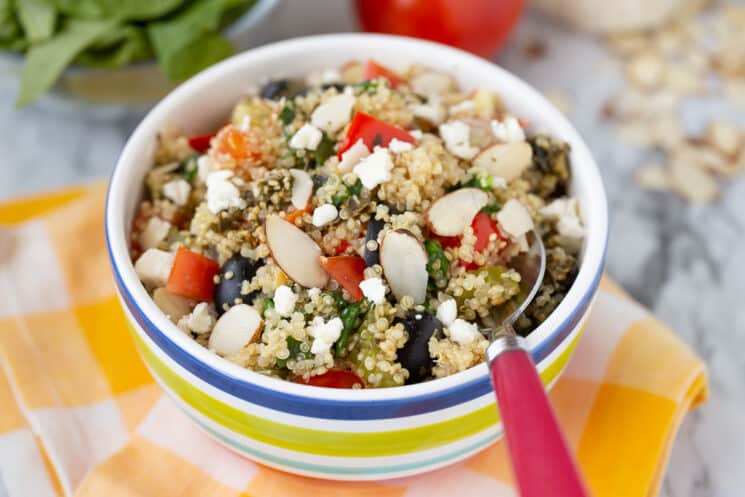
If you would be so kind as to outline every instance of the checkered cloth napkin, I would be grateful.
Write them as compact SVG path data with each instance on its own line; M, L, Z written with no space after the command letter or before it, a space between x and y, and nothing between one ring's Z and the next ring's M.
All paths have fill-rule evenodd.
M249 497L356 496L496 497L514 495L506 452L502 442L459 464L424 475L382 482L348 483L309 479L272 470L235 455L200 432L163 394L139 360L116 300L103 237L104 185L94 185L0 205L0 463L0 497L155 497L172 496ZM595 497L638 497L656 495L674 437L685 413L707 397L706 371L701 361L665 327L608 281L604 281L584 335L569 366L550 394L568 438Z

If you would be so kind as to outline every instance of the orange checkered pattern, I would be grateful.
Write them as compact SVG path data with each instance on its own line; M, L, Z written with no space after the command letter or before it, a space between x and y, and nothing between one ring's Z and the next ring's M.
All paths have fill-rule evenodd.
M278 472L239 457L201 433L160 391L138 358L114 294L103 234L104 186L95 184L0 205L0 460L0 494L4 497L160 497L164 496L257 497L325 496L432 497L459 495L494 497L514 495L505 446L501 442L464 462L428 474L381 482L356 483L316 480ZM667 329L610 282L604 281L585 332L567 369L551 393L551 399L595 497L643 497L657 494L674 436L685 414L708 396L705 365Z

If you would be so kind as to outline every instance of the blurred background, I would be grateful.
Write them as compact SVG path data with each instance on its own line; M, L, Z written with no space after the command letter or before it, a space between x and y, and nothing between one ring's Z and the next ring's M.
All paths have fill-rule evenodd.
M244 48L271 41L318 33L369 30L434 37L479 53L521 77L546 94L577 127L592 150L601 169L609 196L612 228L607 267L609 274L680 334L708 362L712 391L710 401L687 417L675 446L661 496L670 497L732 497L742 494L745 484L741 461L745 460L745 265L739 259L745 252L745 13L745 2L704 2L696 0L627 0L620 2L589 0L534 0L523 7L520 0L439 0L433 1L259 0L247 10L239 8L221 30L234 46ZM20 109L16 99L42 87L52 65L63 62L53 56L40 59L34 73L22 74L22 56L3 49L0 53L0 200L106 178L125 142L152 100L171 85L154 62L138 62L120 71L68 69L52 90ZM0 0L0 47L11 47L13 26L3 25L3 12L13 2ZM134 52L106 53L106 63ZM220 57L221 43L213 39L216 57ZM168 45L154 47L160 58ZM196 60L195 65L207 65L214 60ZM132 3L159 5L165 1Z

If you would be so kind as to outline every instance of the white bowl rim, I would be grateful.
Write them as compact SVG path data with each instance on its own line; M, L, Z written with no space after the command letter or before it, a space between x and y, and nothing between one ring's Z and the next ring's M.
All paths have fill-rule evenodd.
M297 397L352 402L385 401L435 393L488 376L485 363L447 377L416 384L385 388L352 390L313 387L266 376L232 363L205 348L179 330L157 307L140 282L130 259L125 234L128 228L124 226L124 204L131 181L125 174L127 164L135 159L138 148L148 142L164 123L164 116L197 89L214 83L235 64L249 66L282 53L315 49L331 49L339 44L352 43L364 45L366 51L373 52L375 45L397 46L412 53L422 50L438 51L442 57L457 58L459 62L497 73L505 85L511 86L527 96L539 108L543 117L564 129L559 138L572 142L573 173L588 185L588 208L583 211L588 235L579 273L568 293L552 314L527 337L528 348L533 349L551 334L554 329L578 307L597 283L603 269L608 235L607 201L599 170L585 142L563 114L536 90L513 74L487 60L451 47L428 41L392 35L362 33L328 34L294 38L273 43L238 54L218 63L181 84L156 105L139 124L126 143L111 176L106 206L105 229L111 259L135 305L168 339L189 356L231 378ZM575 165L579 156L583 166Z

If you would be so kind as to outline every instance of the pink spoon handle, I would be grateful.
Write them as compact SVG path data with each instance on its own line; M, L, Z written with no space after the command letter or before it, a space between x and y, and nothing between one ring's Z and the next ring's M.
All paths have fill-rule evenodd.
M513 336L498 338L489 348L490 371L499 406L514 473L521 497L590 497L577 467L569 451L532 359L521 345L522 340Z

